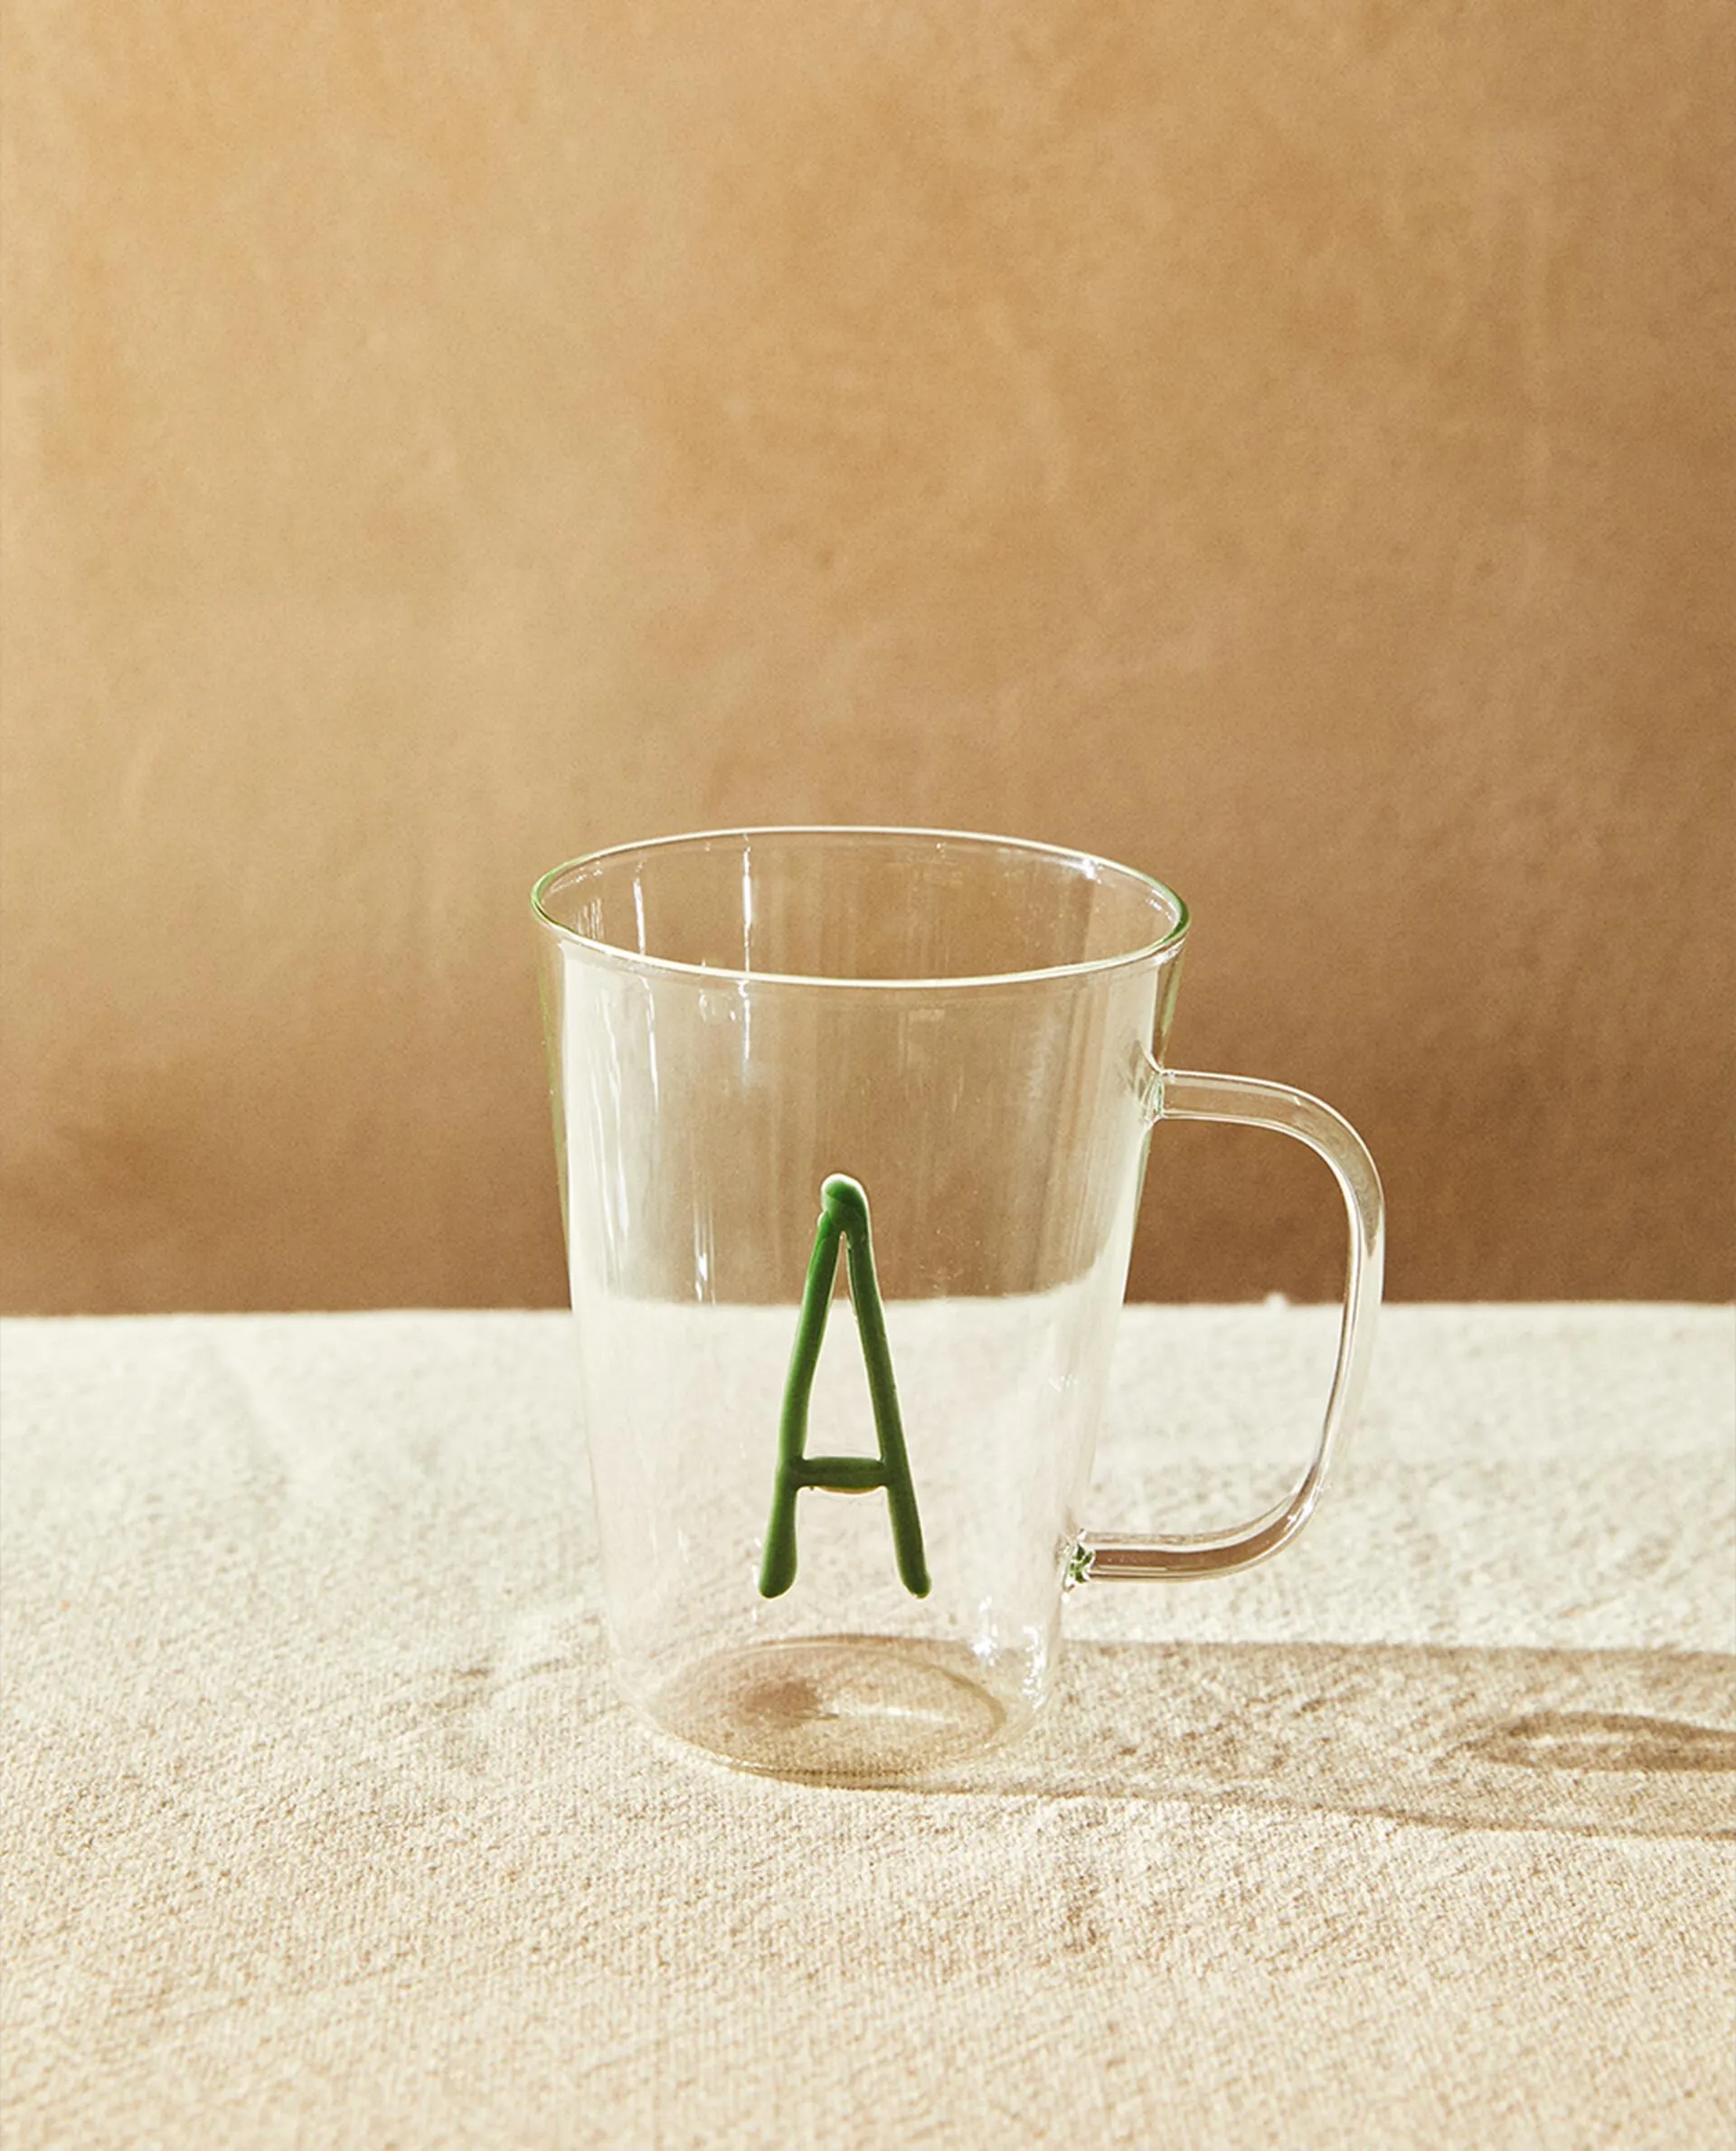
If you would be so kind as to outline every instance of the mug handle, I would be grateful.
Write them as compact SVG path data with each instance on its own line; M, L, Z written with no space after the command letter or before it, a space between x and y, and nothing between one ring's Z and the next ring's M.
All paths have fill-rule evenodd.
M1248 1525L1219 1532L1175 1537L1082 1533L1071 1571L1073 1580L1167 1580L1227 1572L1245 1568L1277 1552L1301 1532L1325 1489L1339 1443L1354 1420L1365 1384L1383 1273L1384 1203L1379 1176L1367 1147L1350 1124L1321 1100L1294 1089L1250 1078L1164 1069L1151 1063L1146 1109L1154 1123L1162 1119L1226 1122L1275 1130L1300 1141L1326 1161L1337 1182L1348 1213L1349 1249L1337 1356L1319 1440L1310 1465L1288 1497Z

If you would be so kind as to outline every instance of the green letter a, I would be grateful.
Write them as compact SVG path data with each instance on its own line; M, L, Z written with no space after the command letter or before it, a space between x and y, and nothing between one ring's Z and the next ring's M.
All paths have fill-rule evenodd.
M796 1496L803 1486L856 1493L885 1488L899 1574L912 1595L926 1597L929 1584L873 1253L867 1194L856 1180L834 1175L822 1185L823 1204L807 1272L781 1411L778 1461L759 1584L760 1594L770 1599L788 1591L797 1574ZM868 1378L879 1448L878 1457L808 1457L805 1453L808 1406L835 1277L840 1239L846 1244L848 1281Z

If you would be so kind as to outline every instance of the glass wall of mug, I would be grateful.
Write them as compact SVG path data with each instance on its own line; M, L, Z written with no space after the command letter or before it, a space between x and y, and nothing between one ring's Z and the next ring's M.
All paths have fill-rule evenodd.
M608 1618L618 1673L630 1698L659 1725L748 1768L867 1781L951 1761L1021 1729L1047 1696L1151 1127L1151 1072L1164 1048L1187 922L1181 901L1156 881L1099 859L1039 845L942 833L844 829L725 833L616 850L554 871L535 892L561 1187ZM788 1540L788 1581L768 1571Z

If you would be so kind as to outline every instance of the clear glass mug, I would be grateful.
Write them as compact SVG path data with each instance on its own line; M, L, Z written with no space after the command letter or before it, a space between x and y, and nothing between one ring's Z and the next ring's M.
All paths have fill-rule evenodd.
M560 1177L609 1630L623 1691L657 1726L740 1767L801 1778L866 1784L910 1778L1017 1734L1047 1698L1066 1589L1083 1580L1203 1576L1244 1566L1288 1545L1313 1511L1363 1387L1382 1284L1383 1200L1366 1146L1331 1108L1281 1085L1165 1067L1188 913L1159 882L1105 860L1024 842L945 832L844 827L728 831L615 848L553 869L533 891ZM1316 1452L1288 1499L1238 1531L1172 1538L1086 1532L1080 1515L1152 1128L1164 1118L1237 1121L1292 1135L1326 1159L1349 1213L1349 1259L1336 1367Z

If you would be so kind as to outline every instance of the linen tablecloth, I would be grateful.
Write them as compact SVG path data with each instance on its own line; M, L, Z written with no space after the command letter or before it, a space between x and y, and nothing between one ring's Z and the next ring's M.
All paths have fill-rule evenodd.
M1087 1587L1071 1597L1060 1703L1026 1743L917 1791L833 1791L735 1775L642 1729L608 1686L569 1320L551 1314L449 1314L12 1322L0 1327L5 1682L4 2139L8 2146L813 2146L1720 2145L1736 2136L1731 1890L1736 1825L1736 1354L1728 1309L1624 1306L1390 1308L1350 1467L1300 1544L1269 1567L1213 1584ZM1234 1520L1276 1494L1306 1454L1332 1354L1331 1314L1278 1305L1127 1312L1089 1522L1168 1529Z

